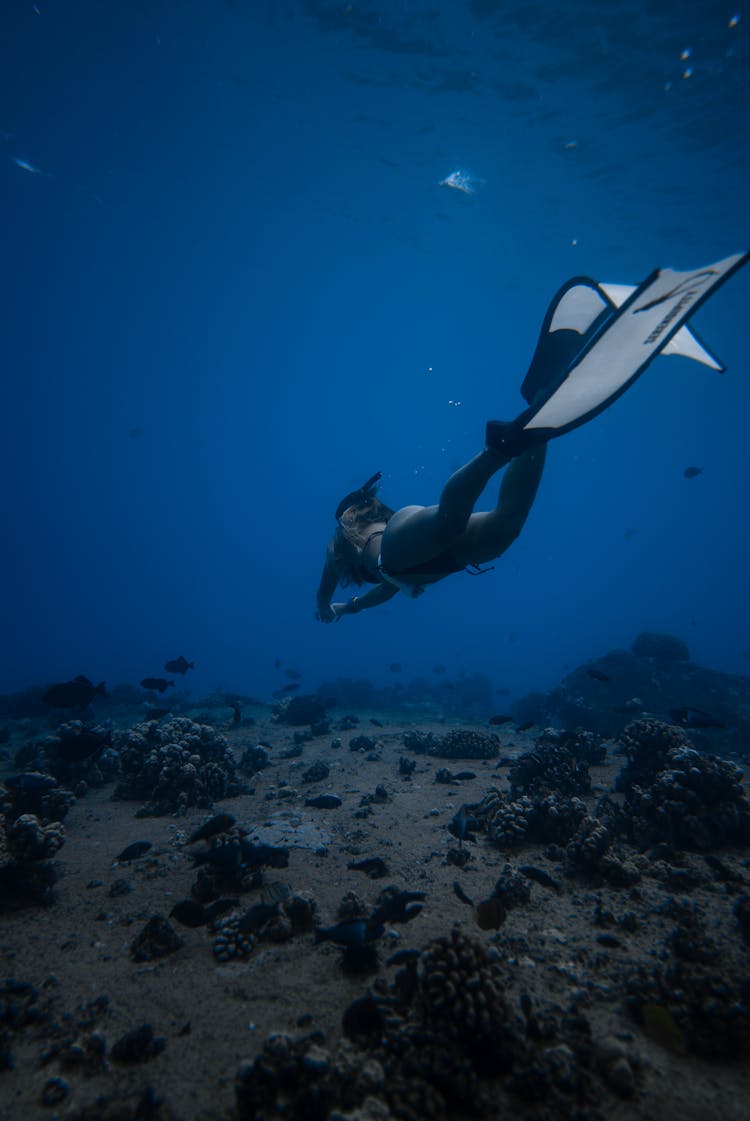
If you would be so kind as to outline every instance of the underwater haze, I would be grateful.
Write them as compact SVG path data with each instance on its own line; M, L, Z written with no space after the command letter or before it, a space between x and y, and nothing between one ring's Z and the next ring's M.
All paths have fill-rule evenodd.
M635 286L657 267L691 270L750 247L750 5L693 0L582 2L358 0L4 0L0 13L0 164L3 336L0 424L2 499L0 694L86 675L95 682L136 684L181 654L196 664L186 683L194 697L219 687L266 699L284 680L278 665L298 669L306 688L344 675L391 683L394 662L406 675L481 673L514 696L555 686L569 668L653 630L683 637L694 660L735 674L748 671L750 537L747 517L750 269L738 272L690 322L728 369L722 375L680 357L659 357L626 395L591 423L551 443L538 498L519 541L484 576L454 575L413 602L400 595L374 611L325 627L315 619L316 591L338 500L381 469L381 497L390 507L434 503L448 475L482 448L487 418L513 418L524 406L519 392L551 296L573 275ZM497 499L493 480L479 507Z

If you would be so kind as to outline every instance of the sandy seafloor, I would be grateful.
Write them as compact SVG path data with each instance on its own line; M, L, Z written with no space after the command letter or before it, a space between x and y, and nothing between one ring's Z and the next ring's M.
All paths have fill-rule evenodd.
M333 923L343 894L353 890L371 905L386 885L427 892L422 912L408 924L389 924L378 945L379 973L368 977L345 976L339 947L304 933L283 944L260 943L248 960L217 964L208 928L176 927L185 945L157 962L135 963L128 952L132 941L153 914L167 915L176 901L188 898L195 874L185 837L213 812L191 809L185 817L135 818L138 803L111 801L112 784L91 791L70 810L64 822L66 841L54 860L59 873L54 903L0 915L1 977L33 983L55 1022L75 1026L82 1007L104 994L109 1002L94 1026L109 1043L147 1021L167 1044L157 1057L130 1066L112 1062L93 1076L39 1060L51 1033L48 1025L30 1026L12 1036L14 1069L0 1073L1 1118L65 1117L99 1101L101 1117L118 1101L132 1106L151 1085L175 1117L193 1121L234 1117L234 1078L240 1065L258 1055L269 1032L298 1036L321 1029L331 1050L341 1037L342 1012L379 977L390 981L396 970L384 962L397 948L421 948L456 925L499 950L512 1007L528 992L537 1006L577 1007L589 1021L595 1038L619 1032L635 1062L636 1092L623 1100L594 1072L597 1108L614 1121L651 1118L703 1121L746 1121L750 1113L750 1064L743 1060L721 1061L676 1053L633 1021L623 1006L622 972L639 962L653 965L663 951L675 921L653 910L670 897L688 898L720 953L716 967L738 974L750 964L732 908L737 895L708 875L701 855L685 855L681 866L696 869L701 883L688 892L675 891L659 862L650 862L637 888L616 888L566 877L537 844L503 852L479 834L465 869L446 862L446 853L457 844L446 828L461 802L478 801L492 785L507 786L507 767L490 761L433 759L403 750L405 730L446 732L445 724L419 723L396 712L362 712L358 729L327 735L306 743L301 758L279 759L293 742L294 729L274 723L263 708L254 727L221 728L238 756L248 744L262 741L271 746L271 765L250 779L254 793L215 804L213 811L231 811L249 832L291 847L288 868L264 874L314 896L320 924ZM487 897L506 863L544 868L561 884L559 893L532 882L530 902L511 911L500 930L480 931L472 911L453 891L456 880L475 901ZM594 916L598 903L616 916L631 910L641 919L634 933L616 928L618 946L602 946ZM610 755L605 766L592 768L592 803L612 785L623 760ZM514 755L533 747L533 732L525 734L498 728L503 754ZM44 1084L56 1074L66 1078L70 1094L54 1108L40 1103ZM372 855L384 858L390 874L376 881L346 865ZM140 860L117 866L113 857L134 840L150 840L154 847ZM440 766L474 771L477 778L453 787L434 782ZM322 784L302 785L301 772L319 757L330 765L330 775ZM305 798L328 790L340 795L344 803L334 810L304 808ZM377 759L348 750L349 739L362 733L377 739ZM749 860L743 851L721 851L721 859L747 882ZM378 782L386 786L389 799L356 818L362 796L373 793ZM525 1116L528 1107L501 1093L498 1116ZM109 885L124 876L133 885L131 893L110 898ZM417 760L411 779L398 774L402 754ZM243 909L258 898L254 891L242 898ZM0 777L13 771L6 760Z

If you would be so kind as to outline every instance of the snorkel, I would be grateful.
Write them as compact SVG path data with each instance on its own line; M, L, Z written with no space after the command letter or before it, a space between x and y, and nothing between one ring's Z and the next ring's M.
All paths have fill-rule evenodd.
M378 489L380 480L382 477L382 472L378 471L365 482L361 487L354 491L347 494L339 503L335 512L335 517L338 522L344 512L351 506L366 504L376 493Z

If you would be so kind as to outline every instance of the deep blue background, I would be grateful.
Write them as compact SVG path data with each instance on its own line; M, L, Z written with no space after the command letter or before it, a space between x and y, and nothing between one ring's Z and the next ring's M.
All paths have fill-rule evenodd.
M568 666L630 642L639 629L667 630L685 638L695 659L726 670L747 671L749 538L747 517L750 269L730 280L692 324L730 368L724 377L677 358L660 358L626 396L595 422L553 444L538 500L522 537L486 577L455 576L412 603L400 597L376 611L325 628L314 620L315 592L337 500L379 468L385 473L381 495L391 506L434 502L449 471L480 449L487 416L512 417L547 301L571 274L636 284L658 265L692 269L749 246L750 14L747 4L613 2L606 5L474 1L470 3L157 0L4 0L0 14L0 144L2 360L0 447L2 486L0 692L84 673L97 680L136 682L179 653L196 660L193 695L219 686L265 697L283 681L274 659L301 669L307 687L343 673L385 682L395 659L409 676L443 662L451 673L479 670L515 692L552 687ZM485 181L472 198L437 184L458 167ZM705 468L695 480L682 477L689 464Z

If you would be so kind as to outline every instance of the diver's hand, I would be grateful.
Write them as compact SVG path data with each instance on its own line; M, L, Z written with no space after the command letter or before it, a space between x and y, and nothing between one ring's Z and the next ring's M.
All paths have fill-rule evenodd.
M342 604L330 604L319 606L316 612L316 617L319 621L327 624L336 621L340 618L340 613L336 610L346 606Z

